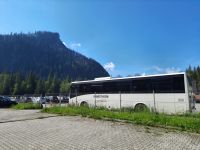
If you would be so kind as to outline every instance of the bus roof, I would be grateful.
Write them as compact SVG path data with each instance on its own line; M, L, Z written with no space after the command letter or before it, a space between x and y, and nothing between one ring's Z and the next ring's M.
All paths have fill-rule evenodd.
M118 80L129 79L134 79L141 78L156 77L162 76L177 75L185 75L185 72L177 72L179 73L174 73L162 74L148 75L137 76L127 77L116 78L108 77L104 77L96 78L93 80L78 81L75 81L70 84L77 84L90 83L95 82L110 81Z

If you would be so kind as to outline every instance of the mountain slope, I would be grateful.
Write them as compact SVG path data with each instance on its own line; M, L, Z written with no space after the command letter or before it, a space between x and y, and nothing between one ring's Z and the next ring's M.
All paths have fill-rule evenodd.
M69 76L73 79L81 78L82 79L92 79L96 77L110 76L101 65L93 59L85 57L85 56L70 49L65 46L60 39L58 33L46 32L34 32L36 33L22 34L24 33L18 34L0 35L0 72L19 72L25 74L32 72L36 74L41 77L47 78L50 73L55 74L57 77L62 78Z

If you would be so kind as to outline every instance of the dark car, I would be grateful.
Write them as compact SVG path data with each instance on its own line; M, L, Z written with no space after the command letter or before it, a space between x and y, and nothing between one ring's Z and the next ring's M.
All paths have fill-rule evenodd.
M8 97L0 96L0 106L1 108L12 107L10 106L15 105L18 103L14 101L11 101Z
M39 100L40 105L41 104L45 104L48 100L44 97L40 97Z
M61 98L61 103L69 103L69 98L67 96L63 96L62 100Z
M32 98L28 97L26 97L24 102L27 103L32 103L32 101L33 103Z
M46 103L59 103L59 100L57 96L48 96L44 97L46 98Z
M59 100L57 96L53 96L52 99L52 103L59 103Z

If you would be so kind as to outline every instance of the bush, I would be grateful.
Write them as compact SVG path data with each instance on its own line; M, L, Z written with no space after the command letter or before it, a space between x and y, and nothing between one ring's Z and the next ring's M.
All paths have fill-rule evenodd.
M12 107L12 108L17 109L23 110L26 109L42 109L42 105L37 103L18 103L18 104Z

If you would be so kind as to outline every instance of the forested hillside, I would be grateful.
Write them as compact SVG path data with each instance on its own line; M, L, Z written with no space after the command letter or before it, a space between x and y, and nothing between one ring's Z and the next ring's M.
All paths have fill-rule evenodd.
M74 51L66 47L61 40L58 33L46 32L37 32L33 33L25 34L22 33L18 34L0 35L0 73L4 72L11 73L15 73L17 72L23 75L28 75L30 72L44 79L48 78L49 74L53 74L60 79L65 79L68 75L72 80L79 79L92 79L96 77L104 77L109 75L105 70L99 63L92 59L86 57L81 54Z
M62 80L53 75L48 75L50 76L46 79L41 78L37 76L32 73L26 74L28 75L23 75L19 73L1 73L0 76L0 95L15 95L32 94L36 94L55 93L67 93L69 90L71 81L69 77L66 77L66 79L62 79Z

